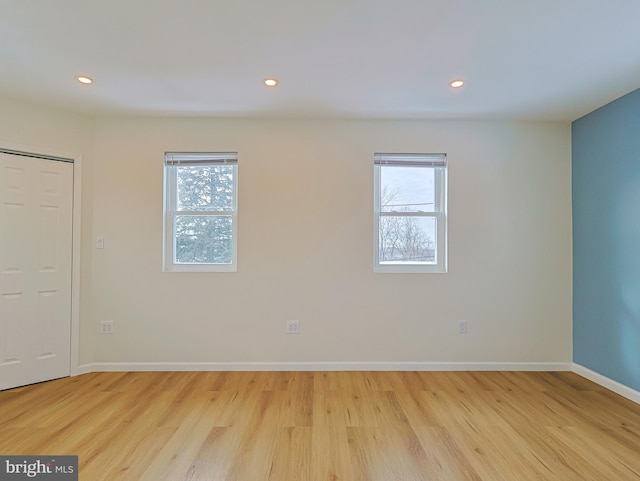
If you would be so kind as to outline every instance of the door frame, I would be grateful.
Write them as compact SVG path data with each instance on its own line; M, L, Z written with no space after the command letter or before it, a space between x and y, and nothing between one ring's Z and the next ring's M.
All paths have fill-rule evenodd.
M43 147L36 147L29 145L17 144L0 140L0 149L10 150L19 153L26 153L43 158L52 157L73 160L72 241L71 317L70 336L70 376L75 376L81 373L79 366L80 298L81 256L81 190L82 168L82 154L66 152Z

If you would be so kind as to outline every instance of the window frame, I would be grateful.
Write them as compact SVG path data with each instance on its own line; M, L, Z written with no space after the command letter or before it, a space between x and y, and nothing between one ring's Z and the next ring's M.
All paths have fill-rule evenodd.
M448 170L446 154L420 153L374 153L374 227L373 272L378 273L446 273L448 266L447 243L447 177ZM380 263L380 220L382 216L407 217L431 217L436 219L436 260L435 264L389 263ZM435 204L433 212L383 212L381 204L382 198L381 176L384 166L395 167L421 167L434 169L434 200Z
M237 272L237 225L238 203L238 152L165 152L163 184L163 271L168 272ZM231 216L232 228L231 251L232 249L231 263L175 263L176 235L176 217L180 215L217 216ZM181 166L196 165L202 166L219 165L233 165L233 204L231 210L197 210L191 211L177 210L178 195L177 168Z

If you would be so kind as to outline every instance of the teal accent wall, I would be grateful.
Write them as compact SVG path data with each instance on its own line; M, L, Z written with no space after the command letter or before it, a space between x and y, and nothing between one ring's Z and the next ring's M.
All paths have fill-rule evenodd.
M634 389L640 391L640 88L608 104L572 123L573 267L574 288L573 307L573 338L574 362Z

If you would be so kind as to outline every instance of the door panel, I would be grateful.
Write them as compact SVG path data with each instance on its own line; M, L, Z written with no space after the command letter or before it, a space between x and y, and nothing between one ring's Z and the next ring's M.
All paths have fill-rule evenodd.
M73 177L73 164L69 163L5 154L0 155L0 390L70 375L70 364Z

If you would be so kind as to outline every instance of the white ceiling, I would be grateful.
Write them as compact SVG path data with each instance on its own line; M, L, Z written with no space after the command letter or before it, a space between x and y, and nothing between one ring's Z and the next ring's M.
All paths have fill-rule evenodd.
M55 0L0 0L0 93L90 114L148 114L326 118L464 118L572 120L640 86L640 0ZM278 77L281 86L269 90L261 82L266 76ZM75 76L82 74L96 79L90 88L76 83ZM447 84L458 77L467 81L464 89L452 90Z

